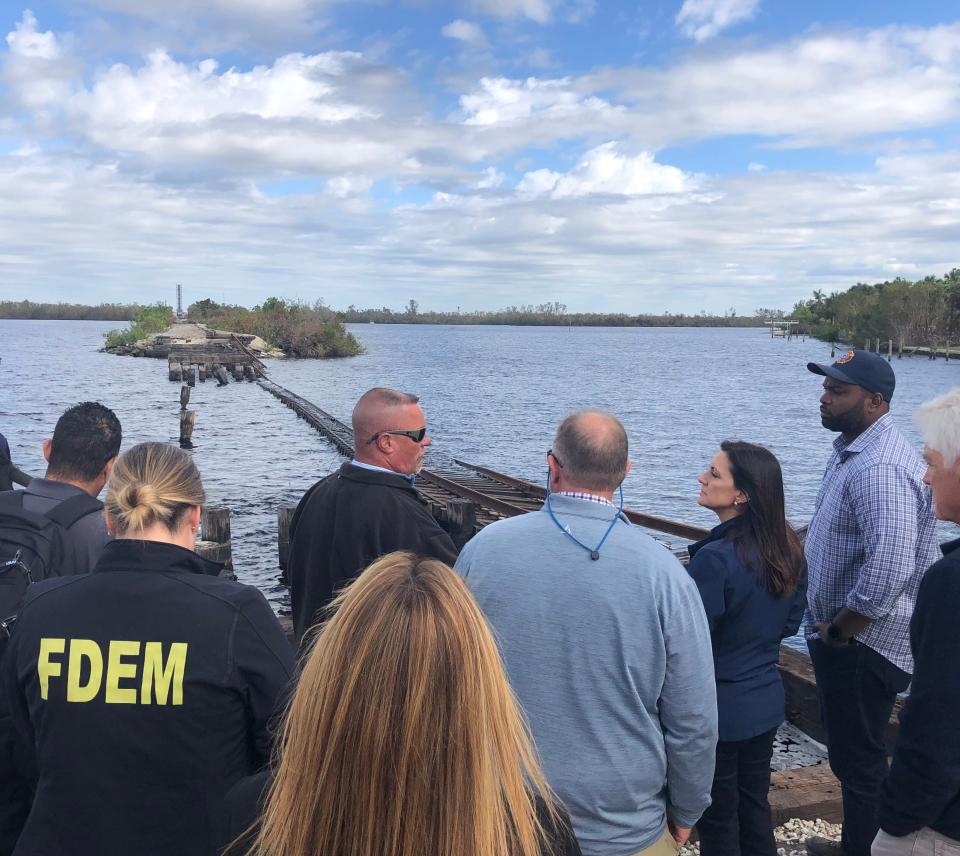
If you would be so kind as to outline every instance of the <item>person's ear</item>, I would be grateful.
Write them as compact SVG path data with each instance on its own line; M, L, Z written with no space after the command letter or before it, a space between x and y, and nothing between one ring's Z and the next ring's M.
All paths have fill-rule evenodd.
M191 532L198 533L201 527L202 512L200 506L193 506L188 509L187 515L187 519Z
M631 471L632 467L632 461L628 458L625 469L624 474L624 481Z
M42 447L43 455L45 460L49 465L51 453L52 447L52 440L49 438L43 441Z

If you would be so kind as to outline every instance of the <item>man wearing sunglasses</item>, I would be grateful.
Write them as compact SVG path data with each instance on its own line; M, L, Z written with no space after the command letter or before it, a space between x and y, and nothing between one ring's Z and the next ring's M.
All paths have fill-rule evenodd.
M408 550L453 564L458 554L452 541L428 511L427 505L413 484L431 440L427 433L425 416L417 396L384 388L372 388L360 398L352 414L355 451L354 459L313 486L300 501L291 525L291 547L288 566L295 633L298 643L336 593L378 557L397 550Z

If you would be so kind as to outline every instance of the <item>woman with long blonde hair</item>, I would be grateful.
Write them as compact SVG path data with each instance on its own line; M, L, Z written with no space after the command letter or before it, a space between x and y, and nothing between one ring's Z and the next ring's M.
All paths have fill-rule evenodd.
M231 812L228 834L235 836L250 826L262 793L266 793L259 830L247 831L257 856L572 856L580 853L565 814L552 800L487 624L462 580L444 563L397 551L374 562L331 604L331 616L315 637L287 715L272 775L262 774L237 787L228 799Z

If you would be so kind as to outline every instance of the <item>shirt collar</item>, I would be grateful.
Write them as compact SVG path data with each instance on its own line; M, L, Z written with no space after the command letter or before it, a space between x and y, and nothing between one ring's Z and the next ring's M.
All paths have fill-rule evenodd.
M406 474L375 465L370 464L353 459L349 462L353 466L370 471L381 472L401 477L407 481L414 486L416 479L416 474Z
M742 524L745 516L741 514L726 521L719 524L711 530L710 534L705 538L688 546L688 554L692 558L698 550L707 544L724 538L729 534L731 530Z
M882 416L861 434L848 444L844 439L842 434L835 439L833 443L834 449L841 454L852 454L862 451L870 445L880 434L884 433L892 427L892 418L889 412Z
M594 494L580 491L557 491L556 495L602 504L613 508L615 507L612 502L605 498Z

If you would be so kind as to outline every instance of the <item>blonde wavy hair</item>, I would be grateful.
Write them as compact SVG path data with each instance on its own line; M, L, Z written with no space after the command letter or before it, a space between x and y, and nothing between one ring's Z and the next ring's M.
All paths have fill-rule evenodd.
M118 457L109 478L105 506L116 527L118 534L125 535L139 532L158 522L171 531L176 528L183 514L189 507L202 505L206 498L200 477L192 458L183 451L168 444L156 442L147 442L135 446Z
M536 813L536 794L545 800L552 825L557 823L556 811L487 623L462 579L442 562L396 551L371 564L331 605L332 615L315 638L285 720L261 828L251 852L263 856L538 856L548 836Z

